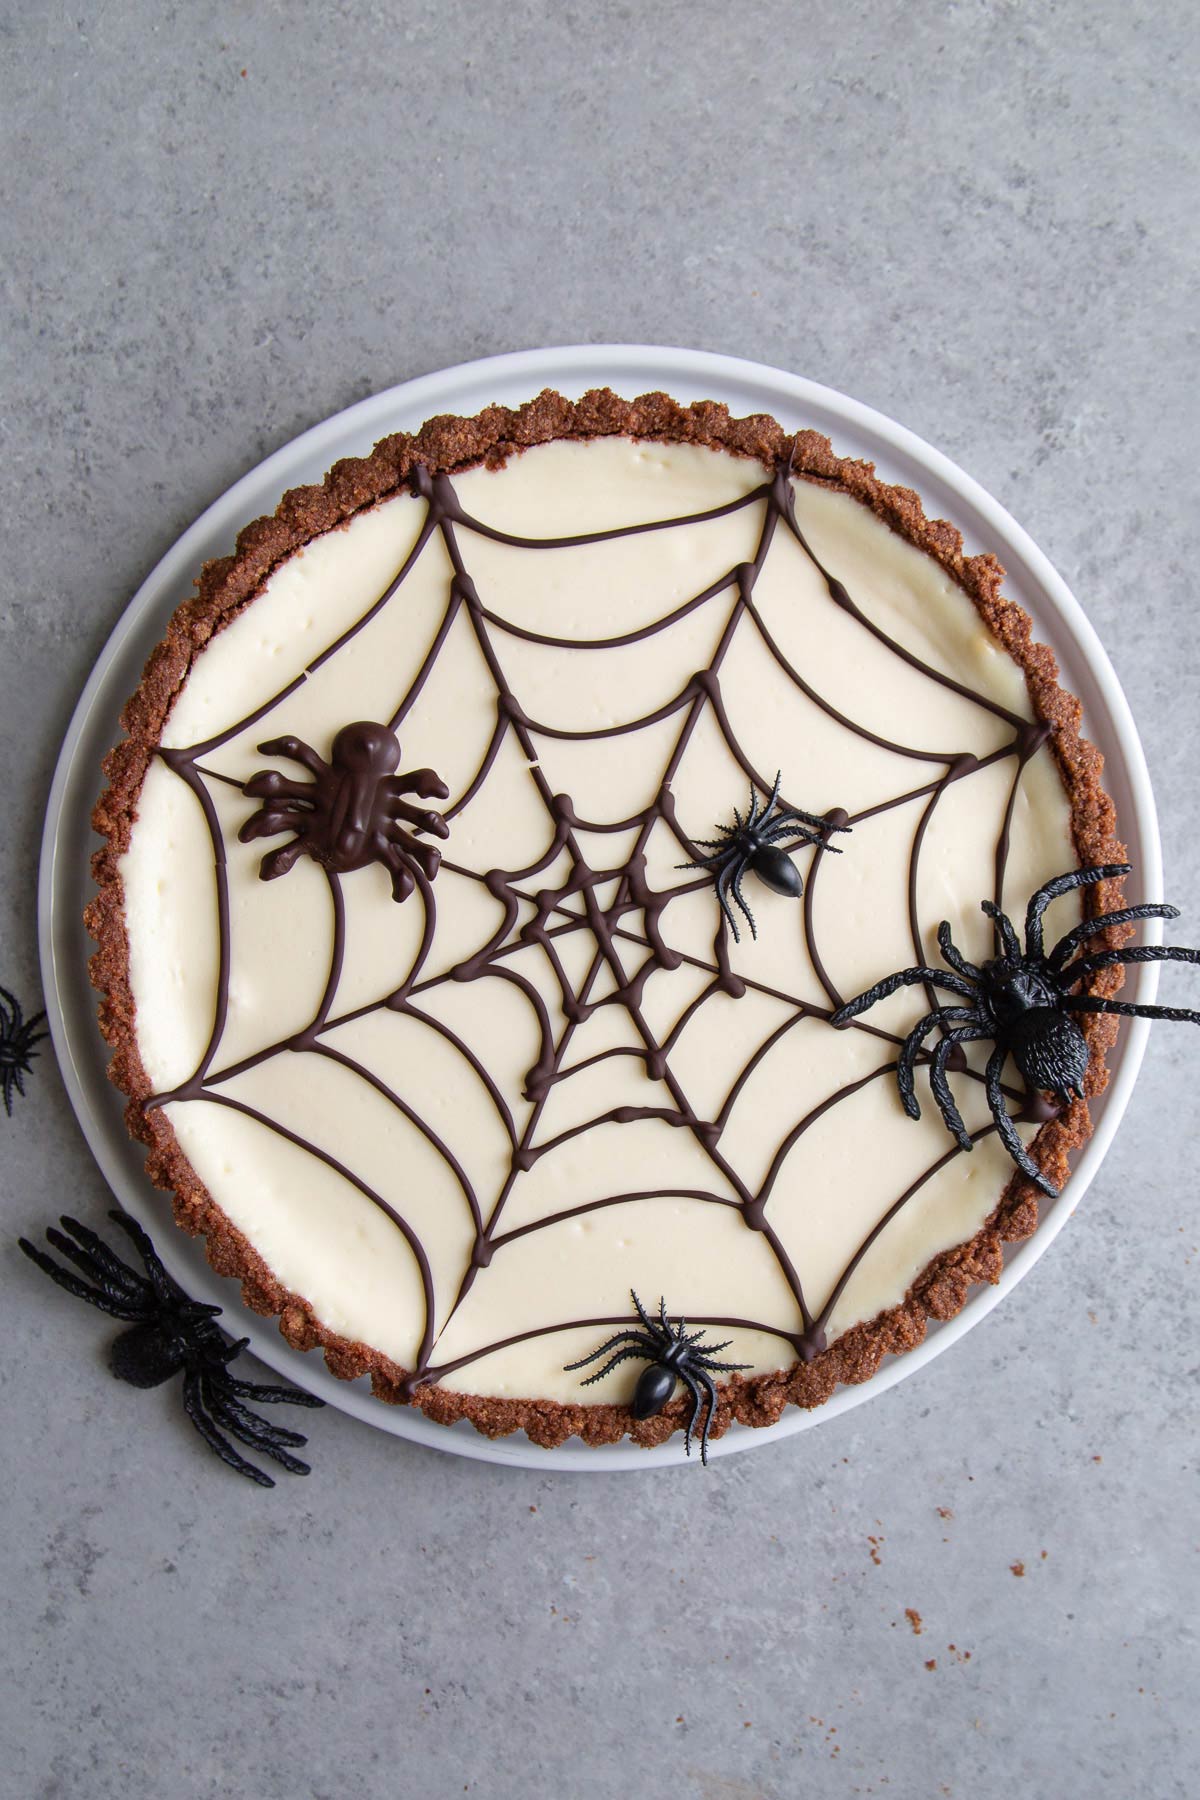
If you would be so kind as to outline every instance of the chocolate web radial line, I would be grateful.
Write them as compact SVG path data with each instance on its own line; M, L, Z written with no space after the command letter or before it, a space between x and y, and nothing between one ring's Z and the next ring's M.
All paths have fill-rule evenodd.
M886 1062L828 1097L785 1134L758 1194L752 1193L718 1149L719 1139L739 1095L781 1038L806 1018L826 1018L841 999L821 961L813 895L831 830L925 798L909 858L909 919L916 953L922 955L916 890L920 850L936 806L954 783L1011 756L1016 764L995 852L995 895L1000 903L1018 789L1025 766L1049 739L1049 727L1029 722L918 659L868 618L813 552L796 519L789 459L766 482L723 505L690 515L558 538L531 539L500 531L465 512L448 476L417 468L412 485L426 507L414 543L394 576L371 606L276 694L222 732L184 749L159 749L160 757L197 797L212 843L217 903L218 975L211 1034L192 1077L146 1104L200 1100L239 1112L326 1164L384 1212L410 1245L421 1280L426 1316L409 1392L513 1343L578 1327L622 1325L625 1317L567 1321L532 1329L437 1366L432 1362L437 1301L425 1248L407 1220L338 1159L280 1122L215 1088L285 1051L312 1050L368 1083L426 1137L456 1176L476 1229L472 1255L447 1321L497 1249L581 1213L657 1197L651 1192L607 1195L498 1233L496 1228L519 1172L556 1144L610 1119L657 1117L690 1131L737 1197L685 1188L672 1196L732 1208L769 1243L801 1316L798 1332L760 1321L713 1317L696 1321L779 1336L806 1360L820 1352L830 1317L854 1272L887 1225L920 1188L961 1152L954 1145L893 1202L858 1246L815 1317L806 1304L798 1272L765 1214L772 1188L796 1139L830 1109L895 1066ZM328 978L309 1026L214 1073L211 1069L227 1024L232 947L224 840L207 779L242 788L242 781L200 762L268 714L360 633L393 600L436 532L444 544L453 570L447 604L429 649L391 719L395 727L415 709L456 618L464 607L497 689L497 721L478 772L444 816L457 817L484 787L508 731L516 735L554 832L548 855L526 870L481 872L446 862L445 869L484 884L505 908L505 923L477 953L441 976L418 979L432 945L437 914L430 883L417 873L425 916L421 943L402 986L380 999L332 1019L345 949L345 914L340 880L330 873L333 937ZM735 632L748 617L777 666L805 698L849 732L893 754L943 766L935 779L853 815L830 809L825 842L814 848L801 917L810 960L832 1006L828 1010L732 971L723 919L717 922L712 963L668 947L658 924L670 900L706 885L699 880L654 893L645 882L645 848L653 828L662 821L690 856L697 848L676 819L671 786L701 713L708 708L734 760L762 792L772 785L747 757L724 709L719 671ZM650 625L610 639L565 639L519 627L483 604L463 563L456 530L529 551L564 549L719 519L761 504L764 514L756 554ZM810 685L777 646L752 596L780 520L822 577L833 604L923 677L972 702L1013 727L1013 741L977 760L970 752L935 752L891 742L844 715ZM639 720L594 732L570 732L530 720L504 677L491 633L577 652L621 647L661 633L732 588L735 597L715 654L674 699ZM452 1152L404 1100L354 1059L320 1041L343 1024L387 1008L433 1029L461 1055L487 1092L512 1148L510 1172L486 1221L471 1183ZM684 717L656 795L643 811L620 823L580 820L567 796L552 793L535 749L534 737L581 741L624 735L678 714ZM499 1086L466 1040L412 1000L449 982L491 978L513 983L536 1013L542 1048L530 1080L531 1113L521 1133ZM714 994L737 995L758 991L797 1009L758 1046L733 1082L715 1121L698 1118L668 1063L684 1029ZM673 1108L619 1108L538 1146L532 1140L553 1085L615 1053L638 1055L671 1096ZM641 1012L641 990L652 972L691 964L713 976L659 1044ZM599 1005L623 1004L643 1042L562 1066L575 1030ZM541 992L503 960L534 943L540 946L561 989L565 1025L556 1038ZM579 828L596 833L636 830L635 848L617 868L590 870L574 834ZM553 940L585 928L598 946L578 994L570 987ZM548 894L529 894L523 885L566 850L573 865L568 884ZM635 945L647 955L632 978L625 971L618 943ZM590 993L603 966L611 972L617 991L594 1003ZM852 1026L894 1047L898 1037L857 1020ZM535 917L511 939L522 901L535 907ZM601 909L595 887L616 881L616 898ZM643 934L621 924L624 913L642 911ZM562 904L577 896L583 910Z

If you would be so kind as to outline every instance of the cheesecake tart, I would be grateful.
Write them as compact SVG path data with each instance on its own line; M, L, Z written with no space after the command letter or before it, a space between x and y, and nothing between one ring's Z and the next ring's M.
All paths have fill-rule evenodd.
M972 1283L997 1279L1004 1246L1036 1228L1039 1187L1059 1189L1090 1126L1086 1097L1102 1089L1115 1020L1086 1013L1075 1098L1051 1103L1008 1064L996 1089L983 1033L951 1032L956 998L912 981L835 1026L846 1002L905 965L943 966L940 924L972 969L995 954L997 924L980 902L1016 915L1052 877L1122 860L1098 753L1079 735L1080 710L989 556L966 556L958 531L814 433L656 394L628 402L604 391L432 421L288 496L200 574L127 706L97 811L92 975L129 1126L184 1230L204 1233L210 1260L298 1349L320 1348L337 1376L369 1375L377 1396L497 1435L656 1443L695 1420L695 1386L666 1380L651 1416L641 1398L652 1351L688 1338L712 1433L819 1404L960 1308ZM1119 903L1119 874L1049 902L1047 943ZM1090 992L1115 992L1118 967L1097 974Z

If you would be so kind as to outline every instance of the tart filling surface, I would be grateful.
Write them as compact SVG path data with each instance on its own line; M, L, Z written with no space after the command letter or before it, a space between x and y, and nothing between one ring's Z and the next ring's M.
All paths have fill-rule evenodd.
M630 405L603 394L430 426L292 496L206 575L146 674L100 805L95 977L131 1120L182 1219L299 1345L322 1343L337 1373L373 1372L377 1392L491 1429L610 1439L629 1427L627 1365L584 1392L572 1364L631 1318L630 1289L730 1342L721 1413L764 1423L789 1399L813 1405L962 1303L968 1281L995 1275L1001 1239L1032 1230L1037 1204L1000 1146L981 1080L987 1046L951 1063L954 1094L975 1149L956 1148L930 1095L928 1053L917 1067L918 1122L902 1111L893 1074L902 1037L938 1001L908 987L841 1031L830 1014L888 970L936 959L940 921L971 960L994 953L981 898L1018 912L1041 882L1079 863L1115 861L1111 814L1072 702L987 558L963 559L957 534L813 435L652 397ZM1055 1182L1089 1127L1083 1100L1049 1123L1009 1069L1009 1103L1023 1138ZM772 882L720 858L751 811L793 827L776 835L798 879ZM1108 1022L1089 1019L1089 1092L1101 1084ZM1049 938L1080 919L1078 894L1053 903ZM651 1442L679 1424L680 1401L635 1431Z

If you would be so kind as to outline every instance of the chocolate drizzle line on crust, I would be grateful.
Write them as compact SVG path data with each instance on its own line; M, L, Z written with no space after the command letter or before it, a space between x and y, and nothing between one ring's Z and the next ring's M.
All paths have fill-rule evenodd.
M102 941L93 977L111 993L105 1027L122 1049L114 1075L132 1093L131 1128L160 1148L153 1170L178 1190L181 1221L217 1235L216 1265L247 1278L250 1303L285 1313L283 1328L293 1343L324 1343L335 1373L371 1371L382 1397L414 1399L437 1418L470 1417L484 1430L527 1429L538 1441L557 1442L576 1429L595 1441L612 1440L629 1424L623 1409L490 1400L438 1391L437 1380L510 1343L567 1329L625 1323L609 1318L566 1321L485 1346L441 1366L433 1362L433 1287L426 1256L412 1228L384 1199L323 1150L214 1087L286 1049L329 1056L372 1084L418 1128L453 1170L471 1215L475 1241L455 1307L502 1246L558 1220L648 1195L611 1195L507 1232L498 1229L515 1179L553 1145L531 1143L551 1087L587 1064L565 1065L572 1033L601 1004L623 1004L637 1028L647 1071L667 1086L671 1107L618 1109L561 1135L557 1143L606 1122L656 1117L691 1132L738 1198L688 1189L680 1197L738 1207L748 1228L762 1232L795 1299L798 1330L751 1320L697 1319L770 1333L788 1343L802 1364L829 1366L816 1387L786 1374L736 1379L722 1395L728 1411L753 1423L769 1422L788 1398L819 1404L837 1379L863 1379L884 1351L917 1341L926 1312L958 1310L969 1280L990 1275L1001 1236L1028 1235L1037 1213L1024 1183L1011 1184L996 1221L929 1271L915 1317L911 1300L870 1327L854 1327L825 1352L825 1326L849 1278L891 1217L959 1152L951 1148L897 1199L852 1256L819 1315L809 1310L799 1276L765 1214L772 1186L795 1139L832 1105L896 1066L890 1063L828 1098L784 1138L760 1192L750 1192L720 1152L720 1135L738 1093L775 1042L801 1018L828 1018L842 1001L820 960L813 929L812 897L824 848L812 852L802 923L811 959L830 1003L825 1009L733 973L720 920L711 964L673 950L662 935L669 900L709 884L705 879L654 893L645 882L645 844L660 820L690 856L696 848L676 816L670 785L698 719L707 707L745 775L769 788L736 741L721 699L720 666L740 620L750 618L779 667L811 701L850 731L898 755L942 767L934 779L856 815L830 808L825 832L927 796L909 856L909 907L915 946L920 954L916 893L921 842L935 807L951 784L998 760L1013 758L1014 774L995 857L996 894L1001 892L1017 786L1026 764L1052 738L1071 793L1077 847L1084 856L1113 844L1110 807L1098 784L1098 758L1078 737L1078 707L1055 686L1049 654L1029 645L1025 616L998 598L995 564L975 558L976 570L903 490L883 489L862 466L840 462L814 433L786 440L772 421L730 421L720 408L679 409L645 429L660 396L630 404L595 395L574 407L574 429L560 415L568 403L544 396L559 425L527 440L615 433L712 444L773 462L772 474L750 493L707 513L566 538L533 540L499 532L465 514L445 467L504 460L521 439L487 441L493 416L453 423L468 434L450 455L431 425L426 442L405 440L406 470L342 510L343 518L408 483L427 508L415 546L378 602L310 665L318 668L389 602L435 531L440 535L454 569L446 613L429 653L389 723L396 730L415 703L455 617L464 610L497 689L497 724L478 774L444 816L451 822L483 785L508 731L519 743L554 829L550 851L532 868L481 873L446 860L442 867L483 883L505 908L504 924L480 950L436 981L418 979L435 929L433 895L419 882L427 927L408 979L385 999L330 1020L338 974L332 967L318 1015L303 1031L213 1073L225 1014L229 975L228 908L220 827L204 778L231 779L200 762L301 685L303 674L227 732L183 750L159 750L156 734L197 650L191 645L152 727L129 708L130 741L109 760L115 791L96 811L111 846L98 860L103 895L90 920ZM592 735L548 728L527 716L507 682L493 632L578 649L581 640L563 640L512 625L487 610L471 578L458 536L476 534L533 551L664 529L760 505L764 515L756 554L665 618L603 645L637 642L726 593L733 599L716 653L671 702L642 719ZM377 1353L335 1338L286 1294L195 1181L158 1106L198 1099L244 1112L334 1168L394 1220L413 1250L425 1292L426 1317L416 1369L399 1371ZM150 1096L133 1040L111 1011L114 990L132 1016L127 970L104 953L118 871L105 858L121 854L148 756L156 750L197 795L213 838L221 948L213 1034L193 1077L170 1093ZM949 567L1026 672L1041 721L1033 725L924 664L863 616L843 586L819 563L796 523L790 476L844 487ZM843 716L808 685L775 645L754 603L754 587L781 523L820 570L832 601L921 674L989 711L1012 729L1012 740L985 758L891 743ZM436 1134L367 1070L319 1041L323 1033L383 1006L413 1016L455 1045L484 1083L512 1144L511 1174L486 1220L469 1179ZM578 817L569 796L550 791L533 740L619 735L678 714L681 729L654 801L630 820L601 825ZM533 1114L520 1139L503 1097L468 1045L413 1002L441 980L473 981L497 976L518 985L538 1015L542 1047L526 1081ZM749 986L787 1001L796 1012L754 1052L713 1121L697 1117L669 1067L670 1051L688 1019L714 993L738 996ZM707 969L712 980L660 1044L640 1011L648 975L684 962ZM541 995L503 959L528 943L539 943L559 976L566 1024L556 1043ZM214 570L207 634L254 596L277 556L241 594L232 578L251 551L246 533L234 563ZM1033 1153L1064 1172L1066 1151L1087 1136L1086 1108L1081 1103L1041 1132ZM575 833L637 830L635 846L623 863L598 871L587 867ZM573 991L553 948L558 935L589 928L598 947L579 993ZM561 888L529 891L535 878L566 849L573 870ZM1112 1032L1095 1022L1089 1092L1104 1084L1102 1052ZM588 995L606 965L618 990L596 1003ZM656 1442L676 1424L670 1410L638 1435ZM536 910L513 942L507 942L524 899ZM612 401L611 423L595 428L595 402ZM602 909L595 888L616 880L616 898ZM631 974L621 958L627 944L644 958ZM292 549L336 520L293 534ZM621 923L634 911L643 915L644 935ZM706 429L688 432L679 422L702 414ZM891 1034L857 1023L853 1026L898 1044ZM128 958L119 914L118 959ZM1015 1116L1046 1119L1035 1105Z

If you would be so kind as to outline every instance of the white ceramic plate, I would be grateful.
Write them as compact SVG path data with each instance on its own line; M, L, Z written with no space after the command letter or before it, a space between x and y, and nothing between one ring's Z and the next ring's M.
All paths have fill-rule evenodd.
M931 516L944 515L963 531L969 551L994 551L1008 572L1006 589L1032 616L1036 635L1058 655L1064 684L1083 701L1086 733L1106 755L1107 780L1137 874L1137 899L1161 898L1160 846L1152 794L1138 733L1111 664L1081 608L1045 556L999 504L944 456L898 424L826 387L782 371L728 357L661 347L587 346L522 352L478 361L416 379L357 404L305 433L247 474L197 520L150 574L117 625L87 684L66 734L50 795L40 868L39 925L44 988L51 1032L71 1101L102 1171L123 1205L152 1230L166 1266L196 1298L223 1305L228 1329L250 1338L254 1352L287 1379L383 1430L445 1451L494 1462L587 1472L650 1468L684 1462L680 1437L652 1451L629 1444L589 1449L576 1440L549 1452L519 1435L491 1442L464 1423L447 1430L413 1410L376 1403L364 1383L337 1382L318 1357L292 1352L273 1325L241 1307L235 1286L213 1275L199 1245L171 1227L168 1200L151 1187L122 1122L122 1097L109 1085L86 964L91 946L82 926L82 909L90 895L91 809L101 784L99 759L120 736L118 710L138 684L144 661L205 560L229 552L242 524L272 510L286 488L320 479L338 458L366 454L377 439L439 413L473 414L489 403L520 404L548 385L572 397L604 384L629 397L661 387L682 401L710 398L726 402L735 414L770 412L787 428L814 427L830 435L837 452L874 460L883 478L915 487ZM736 1426L711 1447L714 1457L769 1444L828 1420L914 1375L983 1318L1043 1254L1087 1189L1124 1111L1143 1055L1148 1025L1139 1019L1126 1024L1110 1059L1113 1079L1094 1108L1095 1128L1063 1197L1047 1206L1036 1235L1011 1252L998 1286L975 1291L955 1319L931 1326L921 1347L887 1362L868 1383L840 1390L815 1413L793 1409L768 1430ZM1129 972L1129 996L1145 1003L1155 996L1157 970L1145 965Z

